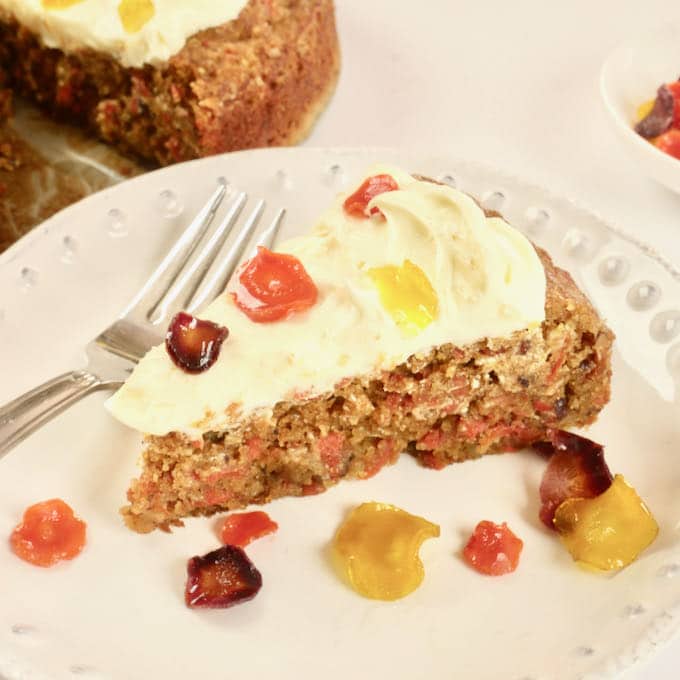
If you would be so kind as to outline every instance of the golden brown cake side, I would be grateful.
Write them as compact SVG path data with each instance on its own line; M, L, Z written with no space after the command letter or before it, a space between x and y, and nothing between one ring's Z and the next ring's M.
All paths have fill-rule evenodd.
M610 397L610 359L613 336L568 273L554 266L548 255L538 249L547 277L546 320L538 330L517 332L508 338L486 339L465 347L441 346L422 356L413 356L393 370L372 376L358 376L337 387L332 394L276 404L272 419L245 421L242 427L227 433L208 432L197 442L178 434L146 438L141 477L133 482L128 493L129 505L122 510L129 527L142 532L179 523L183 517L243 507L251 503L264 503L277 497L318 493L344 478L368 478L407 450L423 464L434 468L490 453L521 448L545 437L546 430L591 424Z
M237 19L220 26L204 30L191 37L181 51L160 67L125 68L108 55L88 49L68 54L43 46L38 37L12 20L0 21L0 71L6 70L12 88L34 100L53 116L84 125L125 152L163 165L232 150L296 143L306 135L334 89L339 69L339 53L332 0L250 0Z

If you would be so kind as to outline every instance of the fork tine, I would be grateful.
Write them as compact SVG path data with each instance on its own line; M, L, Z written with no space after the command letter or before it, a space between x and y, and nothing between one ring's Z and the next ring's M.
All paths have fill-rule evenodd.
M186 310L191 313L223 290L234 271L264 211L265 202L260 200L247 219L234 242L229 249L225 257L221 259L218 266L188 305Z
M148 309L156 304L157 300L166 292L181 269L187 262L201 237L209 227L220 204L226 192L226 182L220 181L218 186L203 207L185 230L166 255L148 280L123 311L120 317L137 318L143 320Z
M215 255L221 248L236 222L247 200L246 192L241 192L232 204L226 216L206 241L198 254L178 275L170 287L149 311L147 317L151 323L158 323L168 316L170 308L179 307L188 302L197 289L212 264Z
M260 245L270 249L272 248L276 239L286 213L285 208L281 208L276 215L270 225L263 230L258 237L248 255L245 259L249 259L253 257L257 254L257 250ZM226 285L230 276L228 275L223 287L226 287Z
M263 246L269 249L273 247L279 231L286 214L285 207L279 210L272 222L261 234L257 241L256 246Z

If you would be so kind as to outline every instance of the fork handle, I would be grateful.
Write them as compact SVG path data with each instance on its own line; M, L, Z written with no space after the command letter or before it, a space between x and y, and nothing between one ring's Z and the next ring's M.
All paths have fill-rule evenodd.
M102 380L88 371L81 370L65 373L56 377L16 398L0 408L0 458L34 431L64 410L88 394L106 385Z

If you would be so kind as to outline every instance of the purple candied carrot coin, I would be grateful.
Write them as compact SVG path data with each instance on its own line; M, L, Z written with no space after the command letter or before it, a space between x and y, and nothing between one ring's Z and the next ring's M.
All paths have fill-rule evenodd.
M666 85L662 85L657 91L657 95L652 109L647 116L646 116L636 124L635 131L643 137L647 139L651 139L667 131L670 127L673 121L674 109L674 99L672 93Z
M203 556L196 556L190 559L187 566L187 579L185 591L185 604L191 608L225 608L253 599L262 587L262 576L241 548L233 545L226 545Z
M165 342L168 353L178 367L189 373L200 373L211 367L218 357L222 343L227 337L229 332L227 328L218 325L210 321L200 320L185 312L180 312L174 317L169 326Z
M545 456L549 456L548 466L544 472L539 492L541 503L539 517L548 528L554 529L553 519L558 506L569 498L594 498L608 489L614 479L604 459L604 450L603 446L587 438L562 430L552 430L547 441L534 444L534 448Z

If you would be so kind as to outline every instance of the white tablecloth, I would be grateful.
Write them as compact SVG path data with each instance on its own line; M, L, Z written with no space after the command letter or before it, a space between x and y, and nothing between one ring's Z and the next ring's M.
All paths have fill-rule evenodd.
M616 139L599 97L599 70L606 56L617 44L665 20L680 18L680 5L669 0L648 0L639 3L598 0L563 2L540 0L491 1L435 0L405 2L398 0L336 0L343 64L337 92L306 144L312 146L394 146L451 151L453 156L479 160L548 187L587 206L618 227L647 241L673 263L680 266L680 198L639 174ZM632 679L676 680L680 675L680 639L676 639L645 664L625 675Z

